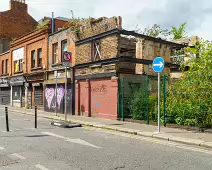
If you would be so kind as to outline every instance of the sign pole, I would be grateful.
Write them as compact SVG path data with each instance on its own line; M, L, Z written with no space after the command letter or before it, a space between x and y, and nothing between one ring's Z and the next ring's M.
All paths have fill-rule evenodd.
M58 79L58 73L56 71L56 81L55 94L55 113L57 117L57 93Z
M153 62L153 69L157 74L158 72L158 133L160 133L160 73L164 70L165 64L165 62L163 58L159 57L157 57Z
M67 68L65 65L65 122L67 122Z
M160 73L158 73L158 133L160 133Z

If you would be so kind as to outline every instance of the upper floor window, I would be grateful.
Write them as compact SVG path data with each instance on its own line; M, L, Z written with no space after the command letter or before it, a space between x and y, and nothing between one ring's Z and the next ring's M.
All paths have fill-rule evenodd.
M69 51L68 50L67 40L63 40L65 41L62 41L62 54L65 52Z
M6 61L6 69L5 73L7 74L9 70L9 62L7 58Z
M14 61L14 68L15 72L19 72L23 71L23 60L21 59L19 60Z
M31 67L34 68L36 67L36 53L34 49L32 52L31 50Z
M2 60L2 74L4 74L4 60Z
M92 44L92 61L97 61L102 59L101 50L101 44L100 40L95 40L97 41L93 41Z
M52 49L52 64L58 63L59 62L58 59L58 43L54 43L56 44L53 44Z
M42 67L42 49L38 49L38 67Z

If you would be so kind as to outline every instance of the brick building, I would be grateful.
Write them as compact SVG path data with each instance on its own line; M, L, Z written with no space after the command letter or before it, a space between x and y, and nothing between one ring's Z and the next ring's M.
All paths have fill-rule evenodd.
M91 19L80 28L79 39L76 43L76 62L75 66L76 92L76 111L77 115L81 115L113 119L119 118L120 108L120 98L128 98L131 93L130 90L130 80L134 84L140 84L144 83L143 76L155 76L151 66L155 58L159 56L163 57L166 63L165 69L162 74L170 75L170 71L172 50L178 48L183 48L183 45L139 34L132 31L122 30L121 17L114 17L112 18L100 18L95 20ZM125 79L124 84L125 88L123 92L121 84L121 79ZM126 105L126 103L122 103L122 105Z
M11 40L15 38L17 38L25 34L34 30L38 24L35 19L28 14L28 7L24 0L11 0L10 3L10 10L6 11L0 12L0 54L9 50L9 45Z
M9 51L1 54L0 55L0 63L1 65L0 69L1 67L0 74L0 104L9 105L10 103L10 92L9 77L11 74L11 72L10 67L11 69L10 60L10 53Z
M72 56L72 66L74 65L75 59L75 42L77 39L75 32L71 31L71 27L66 29L62 30L53 34L49 35L49 39L48 45L49 43L48 52L49 50L48 59L48 70L46 73L46 79L44 83L45 84L44 89L45 87L45 100L44 107L45 111L50 111L54 112L56 108L58 113L64 113L65 107L65 83L67 83L67 113L71 114L72 112L72 108L74 100L73 99L74 88L73 75L73 68L71 67L70 66L67 70L67 80L66 77L65 72L65 68L62 63L62 58L64 53L67 52L71 54ZM58 78L56 80L55 73L58 74ZM57 83L57 88L56 86Z
M11 75L10 79L11 93L11 103L13 106L24 107L30 107L36 105L43 105L43 89L44 73L47 68L48 70L48 54L47 56L48 51L47 46L48 48L48 36L51 31L50 29L43 29L45 30L35 31L28 34L15 40L11 45L10 49L11 53L11 62L10 60L11 68Z

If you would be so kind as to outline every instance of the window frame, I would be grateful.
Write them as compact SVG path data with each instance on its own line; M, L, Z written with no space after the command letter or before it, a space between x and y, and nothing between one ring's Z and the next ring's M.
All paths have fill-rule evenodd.
M33 50L31 52L31 66L32 70L34 68L36 68L36 52L37 51Z
M9 61L10 60L6 59L6 67L5 74L8 74L9 70Z
M52 45L52 64L56 64L59 62L55 60L58 60L58 42L53 44ZM57 47L57 48L56 49L56 47Z
M98 40L93 40L92 43L92 54L91 52L92 56L91 54L91 60L92 62L97 61L98 61L102 60L102 56L101 45L101 39L96 39ZM98 43L98 45L95 44Z
M5 70L4 64L4 60L2 60L2 76L4 73L4 68Z
M42 48L39 48L37 51L37 67L42 67ZM41 54L41 55L40 56L40 54Z

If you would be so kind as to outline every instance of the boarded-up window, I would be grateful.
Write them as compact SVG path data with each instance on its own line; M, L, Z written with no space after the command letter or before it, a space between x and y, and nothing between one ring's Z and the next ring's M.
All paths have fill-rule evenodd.
M101 52L101 41L100 40L96 40L92 42L92 61L98 61L102 59Z

